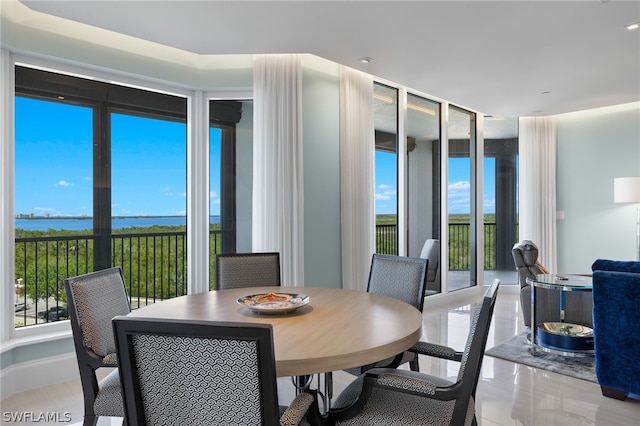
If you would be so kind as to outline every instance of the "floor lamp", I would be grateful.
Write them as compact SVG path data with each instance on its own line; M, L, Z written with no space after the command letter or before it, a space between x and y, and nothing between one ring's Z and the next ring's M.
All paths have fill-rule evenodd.
M614 203L640 203L640 177L623 177L614 179ZM636 247L637 251L636 255L638 260L640 260L640 208L637 209L636 228Z

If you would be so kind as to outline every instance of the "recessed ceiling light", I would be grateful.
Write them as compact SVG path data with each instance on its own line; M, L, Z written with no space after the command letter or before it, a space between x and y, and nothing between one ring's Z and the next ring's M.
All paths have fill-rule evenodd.
M640 23L635 23L628 25L625 27L629 30L635 30L639 28L640 28Z
M364 58L360 58L359 61L360 62L364 64L368 64L374 61L374 59L370 57L362 57Z

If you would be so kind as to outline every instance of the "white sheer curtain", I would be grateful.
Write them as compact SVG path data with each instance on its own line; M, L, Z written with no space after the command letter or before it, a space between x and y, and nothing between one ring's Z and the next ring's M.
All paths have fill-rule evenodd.
M374 134L373 111L373 80L371 76L341 65L340 82L340 129L341 185L342 249L342 264L343 288L361 290L365 291L372 257L375 249L374 172Z
M544 267L551 272L557 272L556 223L556 168L557 126L556 119L551 117L524 117L520 119L519 142L519 166L520 172L519 195L519 226L520 240L529 239L538 246L540 255L539 260Z
M253 177L252 244L253 252L276 251L280 253L281 261L282 285L304 286L303 183L302 119L302 75L301 62L298 55L255 55L254 60L254 132Z

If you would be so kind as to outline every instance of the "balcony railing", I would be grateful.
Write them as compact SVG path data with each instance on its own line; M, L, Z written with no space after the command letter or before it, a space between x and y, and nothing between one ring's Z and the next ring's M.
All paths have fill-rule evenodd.
M469 244L470 238L470 223L455 223L448 225L449 236L448 253L448 262L449 270L470 270ZM396 233L397 235L396 225L376 225L376 253L395 255L397 254ZM495 270L496 260L496 224L488 222L484 224L484 270Z
M94 271L93 263L94 241L99 237L92 235L16 238L15 243L16 286L15 307L15 325L18 327L55 321L67 318L66 299L63 283L65 278ZM110 235L112 265L122 267L126 286L132 309L162 300L186 294L187 290L187 260L186 231L175 232L127 233ZM212 249L215 253L220 246L221 232L217 230L210 230L210 241Z
M66 319L66 296L63 285L64 278L93 271L94 241L100 237L91 235L15 238L16 278L15 323L17 327ZM110 235L112 265L122 268L132 309L187 293L187 258L186 231L175 232L121 233ZM449 270L469 270L469 247L470 227L468 223L449 224ZM393 225L376 225L376 245L378 253L397 254L397 226ZM495 269L495 223L484 223L485 241L485 270ZM210 245L215 255L219 250L222 233L218 230L210 230ZM214 255L209 265L211 280L215 275Z

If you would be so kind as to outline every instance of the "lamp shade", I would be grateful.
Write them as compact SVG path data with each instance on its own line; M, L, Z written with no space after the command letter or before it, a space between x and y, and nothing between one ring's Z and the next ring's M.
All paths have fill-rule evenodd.
M614 179L614 203L627 203L640 202L640 177L623 177Z

